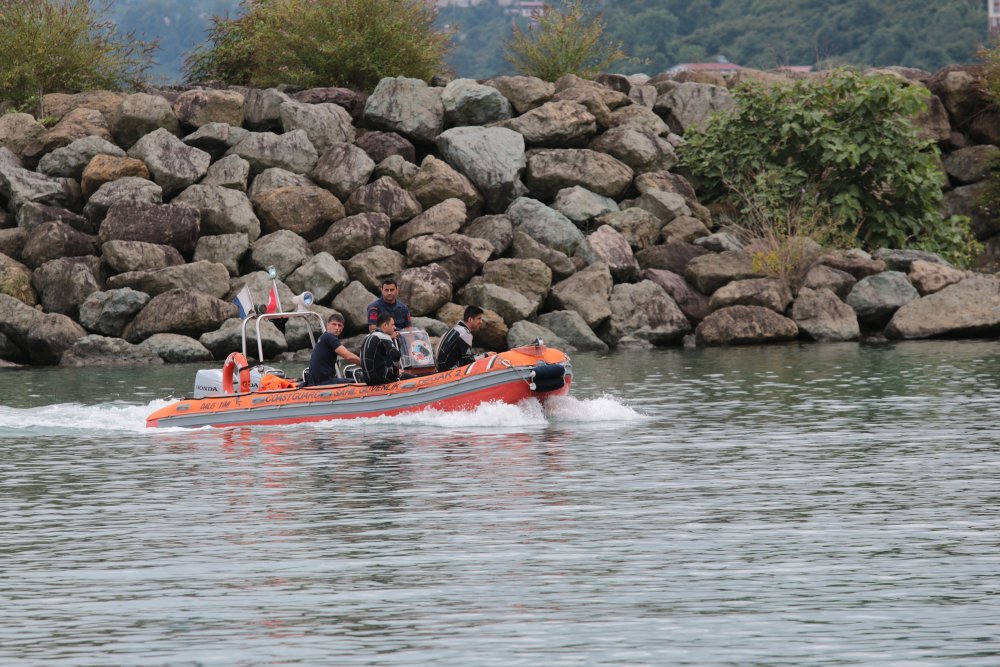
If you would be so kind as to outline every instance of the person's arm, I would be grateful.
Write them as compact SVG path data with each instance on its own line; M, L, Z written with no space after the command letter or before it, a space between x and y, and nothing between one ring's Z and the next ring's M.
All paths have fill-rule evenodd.
M361 365L361 358L347 349L345 345L340 345L335 351L337 355L344 359L346 361L353 364Z

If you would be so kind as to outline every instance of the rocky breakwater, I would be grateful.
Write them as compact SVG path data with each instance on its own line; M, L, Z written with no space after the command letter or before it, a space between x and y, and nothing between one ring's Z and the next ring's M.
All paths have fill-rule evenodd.
M932 256L886 250L873 257L856 251L823 256L793 295L786 283L758 274L736 237L719 229L687 180L673 171L684 130L733 102L725 82L695 82L662 75L650 79L606 75L593 82L567 76L553 84L527 77L451 81L439 87L404 78L384 79L370 95L334 88L298 91L199 88L131 94L104 92L45 96L43 121L19 112L0 116L0 298L0 359L9 364L137 364L220 359L239 347L240 323L232 298L246 285L259 303L271 289L266 267L276 268L281 302L307 289L315 294L317 312L343 312L349 336L365 332L364 307L377 296L382 278L394 275L419 325L438 336L459 317L464 304L478 304L488 312L478 343L496 351L540 337L567 351L662 345L754 343L797 339L852 340L869 331L903 338L951 335L996 335L1000 326L996 277L957 271ZM952 152L944 164L954 181L974 177L957 155L966 136L952 128L948 93L921 122ZM265 356L307 358L309 339L304 323L262 326Z

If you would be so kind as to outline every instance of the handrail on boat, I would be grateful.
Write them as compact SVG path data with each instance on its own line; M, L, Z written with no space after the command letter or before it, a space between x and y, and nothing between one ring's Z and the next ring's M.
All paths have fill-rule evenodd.
M318 312L302 310L298 311L255 314L243 320L241 331L243 356L247 356L247 325L251 320L255 320L255 330L257 339L258 351L257 359L259 364L264 361L263 344L260 329L262 320L281 319L291 319L297 317L314 317L319 325L319 331L323 331L324 325L322 316ZM307 330L310 338L311 346L315 348L316 340L313 331L310 326Z

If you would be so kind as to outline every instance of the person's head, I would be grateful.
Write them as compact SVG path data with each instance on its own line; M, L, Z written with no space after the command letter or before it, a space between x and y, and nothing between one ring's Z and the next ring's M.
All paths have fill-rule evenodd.
M380 313L377 319L377 329L388 335L392 335L395 331L395 321L392 315L387 313Z
M338 335L343 331L345 324L344 317L339 313L332 313L328 318L326 324L327 331Z
M398 293L398 287L395 279L390 277L385 279L382 281L381 290L382 297L385 302L390 304L395 303Z
M474 305L470 305L465 308L463 315L463 320L472 332L478 331L483 326L483 318L484 312L482 308Z

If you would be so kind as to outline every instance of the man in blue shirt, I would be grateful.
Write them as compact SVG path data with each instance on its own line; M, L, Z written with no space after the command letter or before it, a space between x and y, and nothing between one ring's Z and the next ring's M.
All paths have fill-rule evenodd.
M395 329L401 329L413 326L409 308L398 299L398 287L394 278L383 279L381 287L381 297L367 306L367 317L370 333L376 331L379 314L388 314L395 320Z
M338 357L342 358L351 363L360 365L361 361L359 357L350 351L341 343L339 336L344 330L344 317L338 313L332 313L328 318L325 331L318 340L312 353L309 366L309 384L315 386L335 383L342 380L338 379L336 365Z

